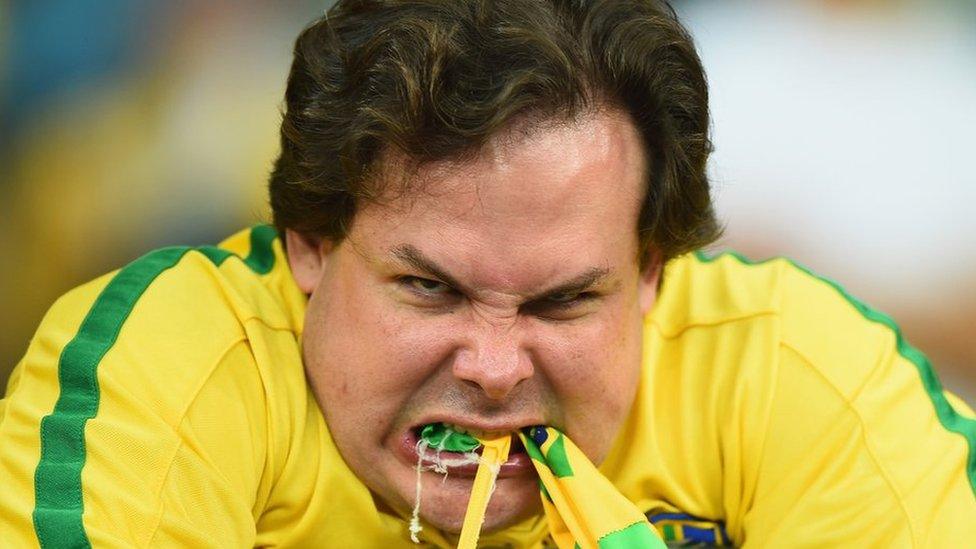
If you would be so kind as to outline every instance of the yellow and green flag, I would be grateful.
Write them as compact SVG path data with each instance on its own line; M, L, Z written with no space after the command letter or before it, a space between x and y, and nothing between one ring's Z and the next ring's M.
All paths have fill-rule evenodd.
M623 549L666 548L665 544L647 518L634 504L624 497L568 437L554 428L539 426L523 430L519 434L540 478L542 499L552 538L561 549Z

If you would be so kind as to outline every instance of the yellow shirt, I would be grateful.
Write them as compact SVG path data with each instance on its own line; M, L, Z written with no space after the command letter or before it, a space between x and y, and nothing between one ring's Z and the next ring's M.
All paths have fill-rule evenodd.
M305 299L292 280L279 242L270 226L260 226L233 236L219 247L159 249L122 269L71 291L53 305L12 376L0 408L0 546L191 547L412 547L406 519L385 514L340 458L303 374L300 345ZM976 539L976 420L965 404L944 392L924 356L903 340L889 319L862 306L833 285L782 259L752 265L730 254L713 259L695 253L670 262L657 304L644 321L643 373L636 403L602 472L671 539L706 536L750 547L943 547L969 545ZM544 519L539 517L482 539L484 545L538 546L546 534ZM429 544L447 546L448 541L428 525L420 536Z

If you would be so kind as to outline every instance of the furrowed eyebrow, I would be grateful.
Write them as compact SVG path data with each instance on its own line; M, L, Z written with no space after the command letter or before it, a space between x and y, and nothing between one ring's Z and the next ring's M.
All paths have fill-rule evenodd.
M443 282L457 289L464 289L461 285L442 268L412 245L406 244L395 247L392 251L392 255L396 258L418 270L434 276Z
M547 299L560 294L569 294L582 293L598 285L611 275L612 271L608 268L602 268L592 267L574 278L560 285L529 298L527 302L533 302Z
M591 267L591 268L562 284L529 297L526 302L533 302L543 300L559 294L574 293L581 293L598 285L610 276L613 271L606 267ZM391 253L394 257L416 269L430 275L459 290L464 290L464 286L451 276L441 267L415 247L408 244L403 244L392 249Z

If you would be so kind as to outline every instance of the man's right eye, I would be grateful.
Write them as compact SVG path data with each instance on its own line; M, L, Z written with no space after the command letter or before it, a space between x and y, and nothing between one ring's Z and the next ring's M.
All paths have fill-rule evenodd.
M407 288L409 291L426 296L437 297L449 294L453 289L449 286L441 282L435 280L412 276L403 276L398 279L399 283Z

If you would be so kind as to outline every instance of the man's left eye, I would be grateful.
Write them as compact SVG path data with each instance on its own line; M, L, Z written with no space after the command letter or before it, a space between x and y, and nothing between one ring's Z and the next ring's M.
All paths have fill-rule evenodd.
M559 293L548 296L547 299L550 303L559 304L561 305L571 303L578 300L582 297L582 293Z
M541 309L564 310L571 309L596 299L597 295L592 292L575 292L573 293L565 293L553 294L545 298L544 301L538 304Z
M586 305L597 300L598 294L591 292L567 292L563 293L551 294L543 298L523 305L523 312L552 320L571 320L585 314L589 309Z

